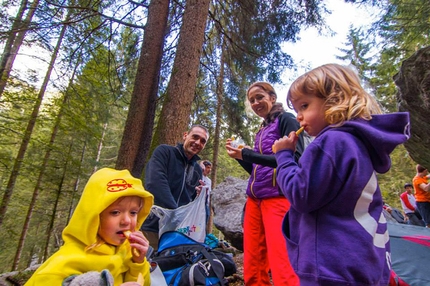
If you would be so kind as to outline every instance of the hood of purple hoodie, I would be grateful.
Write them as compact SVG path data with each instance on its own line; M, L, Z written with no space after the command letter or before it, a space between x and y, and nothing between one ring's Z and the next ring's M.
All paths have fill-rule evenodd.
M372 120L369 121L360 119L346 121L342 126L333 126L331 125L325 128L318 136L329 129L333 131L337 129L337 130L350 133L360 139L365 145L371 157L371 160L375 171L382 174L387 172L390 168L391 164L390 153L395 149L397 145L402 144L410 138L410 128L409 113L405 112L401 112L397 113L385 114L383 116L379 115L372 115Z

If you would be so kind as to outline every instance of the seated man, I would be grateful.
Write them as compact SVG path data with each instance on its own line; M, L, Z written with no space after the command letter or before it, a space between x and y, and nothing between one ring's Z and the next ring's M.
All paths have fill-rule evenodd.
M410 183L406 183L404 186L405 192L403 192L400 196L400 201L404 212L407 217L407 223L411 225L424 226L424 222L416 206L416 201L413 192L413 185Z
M391 206L384 202L383 208L384 210L384 214L386 218L386 219L390 220L390 219L395 221L399 223L406 223L406 220L402 213L399 209L391 207Z

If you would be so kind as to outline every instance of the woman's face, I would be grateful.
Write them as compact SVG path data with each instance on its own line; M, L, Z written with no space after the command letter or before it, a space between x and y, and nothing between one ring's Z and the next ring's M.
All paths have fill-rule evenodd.
M276 100L276 97L268 93L260 87L258 86L253 86L248 92L248 100L251 105L252 110L260 117L265 118L269 113L272 108L274 102L275 104Z

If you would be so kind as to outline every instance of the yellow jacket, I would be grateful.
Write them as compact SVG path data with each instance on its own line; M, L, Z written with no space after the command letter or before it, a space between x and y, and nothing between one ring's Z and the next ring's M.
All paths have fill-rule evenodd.
M143 206L137 217L137 227L138 229L148 215L153 204L153 196L143 188L141 180L132 177L127 169L121 171L105 168L98 171L91 176L86 186L70 221L62 233L64 243L57 252L41 265L24 286L37 285L62 285L63 280L72 275L79 275L91 271L100 271L107 269L112 275L116 286L128 281L137 281L138 276L141 272L145 280L144 285L150 285L150 264L145 260L142 264L133 263L132 259L131 248L127 239L120 247L104 244L85 252L86 247L94 244L97 240L97 234L100 222L99 217L100 213L119 198L125 196L140 196L143 200Z

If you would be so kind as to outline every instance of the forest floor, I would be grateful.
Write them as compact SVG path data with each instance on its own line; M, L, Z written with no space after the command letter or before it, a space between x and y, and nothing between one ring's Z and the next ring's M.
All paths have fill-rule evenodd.
M228 286L241 286L246 284L244 284L243 275L243 253L238 253L234 255L233 259L235 262L237 269L237 273L232 276L228 277Z

